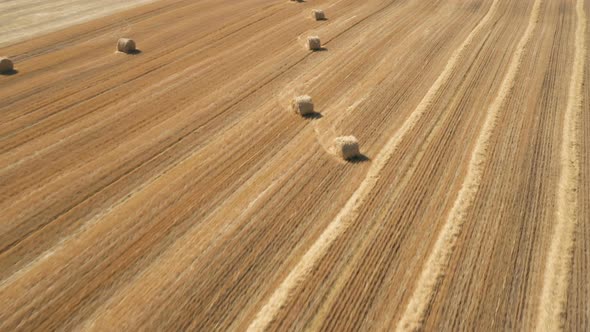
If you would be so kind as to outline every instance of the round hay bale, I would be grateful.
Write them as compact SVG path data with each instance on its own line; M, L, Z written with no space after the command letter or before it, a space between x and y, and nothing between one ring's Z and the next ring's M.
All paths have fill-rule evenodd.
M14 67L12 60L6 57L0 57L0 73L5 73L13 71Z
M348 160L360 157L361 156L359 147L359 143L357 138L353 136L343 136L341 137L337 137L334 141L334 147L336 154L345 160Z
M117 46L117 50L120 52L126 53L128 54L136 51L136 44L134 40L126 38L122 38L118 40Z
M309 96L299 96L294 99L292 104L292 108L295 113L300 115L302 116L309 115L314 113L314 105L311 97Z
M315 20L318 21L325 20L326 18L325 14L323 10L316 9L312 11L312 15Z
M317 36L311 36L309 37L308 38L308 46L309 50L315 51L320 50L322 49L320 38Z

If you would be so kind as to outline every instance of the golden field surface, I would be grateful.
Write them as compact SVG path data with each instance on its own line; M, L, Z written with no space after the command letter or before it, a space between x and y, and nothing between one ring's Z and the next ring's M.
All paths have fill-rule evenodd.
M36 0L0 0L0 46L3 46L38 35L86 21L91 19L108 15L109 13L133 7L145 3L151 2L155 0Z
M589 0L240 0L78 1L0 0L0 55L12 58L16 70L0 75L0 331L92 330L97 331L278 331L293 330L460 331L590 331L590 131ZM335 137L352 135L358 138L363 156L352 161L338 159L332 147ZM317 115L303 118L291 112L291 101L299 95L311 95ZM140 51L134 54L115 53L118 38L134 38ZM320 36L324 49L313 53L304 47L308 36ZM327 20L312 20L312 9L324 9Z

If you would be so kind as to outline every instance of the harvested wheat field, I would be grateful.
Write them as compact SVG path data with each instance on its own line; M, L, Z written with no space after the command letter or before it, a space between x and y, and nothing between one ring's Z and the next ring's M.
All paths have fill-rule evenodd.
M291 330L460 331L590 331L590 0L144 0L130 1L0 0L0 57L10 59L0 77L0 331L92 330L97 331L278 331ZM323 10L325 19L316 19L314 10Z

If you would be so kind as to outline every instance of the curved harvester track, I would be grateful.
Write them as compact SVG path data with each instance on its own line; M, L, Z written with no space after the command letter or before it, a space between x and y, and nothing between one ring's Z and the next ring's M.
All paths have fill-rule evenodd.
M308 0L304 2L255 0L78 1L0 0L0 56L11 56L16 69L0 78L0 331L81 330L109 331L122 330L445 330L590 330L590 69L588 57L590 2L582 0ZM330 145L337 136L356 135L364 157L350 163L336 158ZM300 95L311 95L319 115L302 119L289 111L292 98ZM135 38L140 52L129 55L114 52L118 37ZM325 48L317 53L306 50L305 39L318 34ZM324 8L328 20L313 21L310 11Z

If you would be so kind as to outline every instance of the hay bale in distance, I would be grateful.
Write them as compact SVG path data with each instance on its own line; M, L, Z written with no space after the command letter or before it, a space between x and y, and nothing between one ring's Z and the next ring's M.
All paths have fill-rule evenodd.
M13 71L14 67L12 60L6 57L0 57L0 73L7 73Z
M136 51L136 44L134 40L126 38L122 38L118 40L117 46L117 50L120 52L127 53L127 54L132 53Z
M314 51L321 50L321 42L319 37L317 36L312 36L308 37L308 49Z
M323 10L316 9L312 11L312 15L315 20L318 21L325 20L326 18L325 14Z
M292 108L295 113L300 115L303 116L310 115L314 113L314 105L311 97L309 96L299 96L293 99Z
M360 157L361 155L359 147L359 143L357 138L353 136L344 136L338 137L334 140L334 147L336 154L346 161L351 159Z

